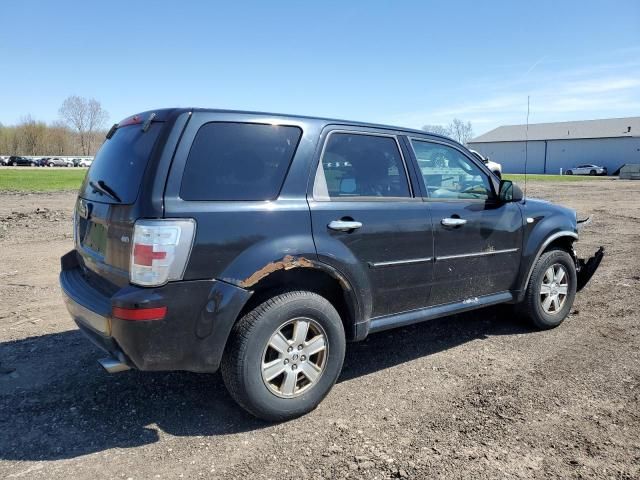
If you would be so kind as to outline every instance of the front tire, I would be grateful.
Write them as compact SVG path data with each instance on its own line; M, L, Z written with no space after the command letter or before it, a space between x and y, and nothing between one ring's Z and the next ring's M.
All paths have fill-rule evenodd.
M568 315L572 307L576 293L577 277L574 260L566 250L554 249L544 253L537 261L528 284L524 300L520 306L521 311L538 329L548 329L556 327L562 323Z
M572 170L567 170L566 173L568 175L573 175L573 174Z
M591 170L590 173L591 176L595 176L596 175L596 171L595 170Z
M318 294L304 291L292 291L275 296L260 304L241 318L233 328L222 362L222 376L229 392L237 403L254 416L269 421L282 421L298 417L312 411L323 400L335 383L342 369L346 344L342 322L338 313L330 302Z

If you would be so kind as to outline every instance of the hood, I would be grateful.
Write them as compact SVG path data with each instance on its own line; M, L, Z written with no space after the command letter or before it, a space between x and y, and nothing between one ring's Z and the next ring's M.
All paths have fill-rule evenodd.
M528 196L523 204L523 211L526 216L534 217L545 216L555 216L566 217L577 232L577 212L570 208L550 202L546 200L529 197Z

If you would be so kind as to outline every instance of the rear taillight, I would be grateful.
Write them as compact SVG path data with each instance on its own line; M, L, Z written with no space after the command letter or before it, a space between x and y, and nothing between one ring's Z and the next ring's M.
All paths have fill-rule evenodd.
M140 220L135 223L131 253L130 268L130 283L142 286L159 286L173 280L181 280L188 261L195 232L195 219L167 219L165 220Z

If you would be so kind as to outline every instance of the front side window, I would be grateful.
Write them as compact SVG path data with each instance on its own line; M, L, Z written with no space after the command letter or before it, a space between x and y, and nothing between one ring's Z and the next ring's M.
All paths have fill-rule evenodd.
M302 133L298 127L243 123L221 123L215 122L203 125L198 131L192 145L184 170L180 192L180 197L186 200L199 201L250 201L273 200L278 196Z
M429 198L438 199L490 199L493 195L488 176L468 158L456 149L445 145L412 139L411 141Z
M354 199L362 197L399 197L403 198L411 196L405 167L396 141L394 137L336 132L329 135L318 169L314 186L314 200L331 200Z

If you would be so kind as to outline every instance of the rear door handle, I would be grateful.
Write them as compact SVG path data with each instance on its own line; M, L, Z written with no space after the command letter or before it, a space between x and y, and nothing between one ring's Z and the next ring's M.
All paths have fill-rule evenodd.
M467 223L467 219L455 218L444 218L440 221L443 226L454 227L461 226Z
M361 228L363 223L356 221L334 220L329 223L328 226L329 229L339 231L349 231Z

